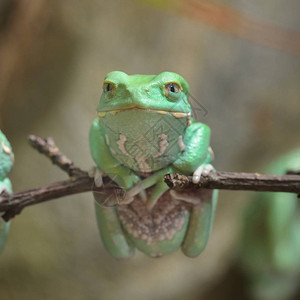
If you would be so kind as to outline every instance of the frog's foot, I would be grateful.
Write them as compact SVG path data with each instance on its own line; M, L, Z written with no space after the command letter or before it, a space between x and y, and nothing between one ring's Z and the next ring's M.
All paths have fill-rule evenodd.
M208 175L212 170L213 172L214 168L211 164L206 164L208 165L200 166L194 171L192 180L194 184L196 184L200 182L200 179L202 175Z
M153 175L149 177L141 181L133 187L127 191L125 197L122 202L122 204L127 204L131 203L134 199L135 196L141 193L144 195L143 199L146 200L146 198L145 189L149 187L155 183L148 179L153 178Z
M145 180L136 185L126 193L125 197L122 202L121 204L129 204L133 201L135 196L139 194L146 204L147 209L151 212L152 209L164 192L166 192L169 188L163 181L159 182L156 184L151 192L151 195L148 200L145 191ZM146 184L147 188L149 188L150 187Z
M147 200L147 206L150 211L160 197L168 188L163 179L163 176L168 173L173 173L171 167L164 169L155 173L152 175L141 181L136 185L134 187L127 191L124 201L124 203L122 200L122 204L128 204L132 202L134 198L137 194L140 194L143 200L145 201ZM149 199L148 200L147 199L145 192L146 189L154 185L156 185L155 186Z
M94 178L94 182L96 187L102 187L103 185L103 176L106 174L98 168L96 167L94 167L88 171L88 173L89 177Z
M93 190L94 197L96 202L101 206L106 207L112 207L120 204L120 201L122 201L122 197L125 193L124 189L123 189L116 183L115 182L115 178L113 177L109 177L113 180L112 181L109 185L109 189L107 189L104 185L103 180L103 176L107 175L103 171L96 167L93 167L88 173L89 177L94 178L94 184L96 188ZM97 188L101 188L102 187L103 189L98 190Z
M144 186L143 185L143 181L141 181L132 188L126 192L125 196L121 203L120 204L125 205L129 204L135 199L133 198L139 194L143 201L146 202L147 198L147 197Z
M119 204L122 205L127 205L131 203L132 201L133 203L134 198L135 197L127 194L129 193L126 193L125 196Z
M142 185L142 181L141 181L132 188L126 192L125 196L122 202L122 204L129 204L133 201L135 196L140 193L143 189Z

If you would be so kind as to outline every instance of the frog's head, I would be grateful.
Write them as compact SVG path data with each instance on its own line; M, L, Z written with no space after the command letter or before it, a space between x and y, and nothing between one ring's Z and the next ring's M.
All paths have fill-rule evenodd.
M11 146L10 144L0 129L0 180L3 180L7 175L10 171L12 167L14 161L14 157Z
M170 72L163 72L158 75L127 75L125 72L115 71L106 75L103 85L103 92L100 99L100 103L97 109L99 116L103 116L108 112L114 114L124 110L139 109L163 114L168 113L172 114L177 118L189 116L191 115L191 108L188 102L189 90L188 83L178 74Z

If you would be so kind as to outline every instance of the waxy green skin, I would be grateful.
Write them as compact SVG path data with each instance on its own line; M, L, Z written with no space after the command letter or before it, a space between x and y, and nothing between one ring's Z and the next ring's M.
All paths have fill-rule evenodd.
M11 146L4 134L3 134L1 130L0 131L0 192L5 191L8 193L12 193L12 188L11 183L7 176L11 170L14 160L14 155L13 155ZM0 216L0 252L2 252L6 242L10 223L4 221Z
M291 299L294 292L299 288L300 274L300 205L299 200L295 194L285 193L256 193L255 197L251 203L246 209L244 217L244 227L241 254L241 263L249 279L251 291L255 299ZM270 164L262 173L283 175L288 171L300 172L300 147L291 152L285 154Z
M127 258L133 255L135 248L153 257L158 257L172 252L181 247L185 255L193 257L199 255L205 247L210 234L217 200L217 191L200 193L198 204L188 204L180 200L174 200L168 190L168 186L164 183L163 176L168 173L178 173L190 175L200 166L208 165L211 161L211 155L208 150L210 141L210 130L207 125L194 122L191 116L191 108L188 102L189 87L186 81L178 74L169 72L164 72L158 75L128 75L122 72L115 71L106 75L104 85L110 84L112 91L105 90L102 95L97 109L98 118L93 122L90 133L90 146L92 156L98 168L104 172L129 194L136 190L141 196L135 194L133 203L116 207L102 207L96 202L96 215L101 236L105 246L112 256L116 258ZM165 91L166 86L170 83L176 83L180 88L180 92ZM101 199L101 195L94 194L97 201Z

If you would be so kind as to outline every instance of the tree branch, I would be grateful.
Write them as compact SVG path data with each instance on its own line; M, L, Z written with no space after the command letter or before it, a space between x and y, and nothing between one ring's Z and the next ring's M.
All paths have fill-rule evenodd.
M71 179L54 183L41 187L15 193L10 195L5 192L0 193L0 212L4 213L2 217L6 221L12 219L15 215L20 214L25 207L69 195L91 191L103 192L104 188L96 188L94 184L94 179L88 173L75 166L73 162L58 149L52 138L43 139L37 136L31 135L28 138L31 146L46 156L56 165L68 174ZM284 192L300 194L300 175L296 172L290 175L274 176L276 175L266 175L254 173L212 172L207 175L201 177L199 184L193 184L191 176L186 176L178 174L169 174L165 175L165 182L172 188L179 190L196 190L201 188L214 189L237 190L267 191L272 192ZM103 181L106 193L115 190L115 184L106 176Z
M212 189L233 190L263 191L268 192L283 192L300 194L300 175L268 175L256 173L245 173L223 172L212 172L207 175L202 175L200 181L197 185L192 182L192 176L186 176L178 174L166 174L164 178L166 183L170 188L178 190L196 190L202 188Z
M95 187L93 177L89 176L88 172L82 170L74 165L74 164L67 156L63 154L55 144L54 140L50 137L45 139L31 134L28 138L30 145L35 149L46 156L57 166L68 174L70 178L69 180L57 182L37 188L18 192L10 195L4 191L0 194L0 213L4 213L1 217L6 221L12 219L15 215L20 214L25 207L32 205L59 198L64 196L82 193L88 191L97 191L101 192L104 189ZM113 189L113 182L107 177L103 177L103 181L106 190Z
M0 200L0 212L5 212L3 216L2 216L5 221L7 221L12 218L16 215L21 213L21 212L25 207L61 197L73 194L80 193L87 191L90 191L93 185L93 179L87 176L85 177L81 177L75 180L69 180L57 182L52 184L33 189L28 190L15 193L11 195L7 194L1 195Z

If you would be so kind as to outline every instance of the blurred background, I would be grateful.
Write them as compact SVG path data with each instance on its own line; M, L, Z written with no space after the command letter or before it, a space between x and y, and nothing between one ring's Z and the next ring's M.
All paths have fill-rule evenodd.
M88 136L89 128L96 115L96 108L102 89L104 75L114 69L131 74L157 74L163 71L171 71L181 74L190 84L196 118L212 128L212 145L216 157L214 165L220 171L261 171L264 165L280 154L299 145L300 117L300 67L299 15L300 3L296 0L249 1L241 0L177 0L147 0L83 1L1 0L0 5L0 126L12 144L16 159L14 168L10 176L16 192L67 178L65 174L28 146L26 135L33 133L44 137L52 136L61 150L83 169L89 169L94 165L89 153ZM251 200L252 192L221 192L212 234L206 251L196 259L187 258L180 251L160 259L151 259L138 252L131 261L119 262L110 257L103 247L97 229L91 193L64 198L28 208L12 221L7 245L0 258L0 299L249 299L245 277L237 264L244 210Z

